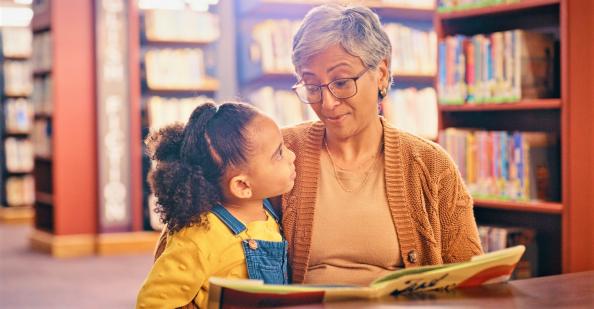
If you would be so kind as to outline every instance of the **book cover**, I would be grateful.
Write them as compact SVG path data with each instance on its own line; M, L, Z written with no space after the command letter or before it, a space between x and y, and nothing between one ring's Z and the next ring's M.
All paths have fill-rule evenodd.
M521 245L473 257L470 261L457 263L401 269L377 279L367 286L335 285L311 285L301 284L279 285L268 285L259 280L248 280L213 277L209 279L210 284L208 308L212 309L219 308L278 306L298 305L356 299L370 299L382 297L391 294L395 295L440 289L445 290L505 282L509 279L516 265L525 251L525 247Z

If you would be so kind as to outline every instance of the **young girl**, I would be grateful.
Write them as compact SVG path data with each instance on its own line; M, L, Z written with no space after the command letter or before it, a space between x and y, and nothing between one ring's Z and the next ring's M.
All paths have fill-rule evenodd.
M149 175L148 180L157 199L159 213L169 232L165 249L153 266L140 291L137 300L137 308L174 308L184 306L192 302L202 308L206 308L209 285L208 280L210 276L259 279L267 283L282 284L288 283L287 264L287 243L281 235L278 218L267 199L287 192L293 187L295 176L294 153L285 147L281 133L275 122L249 105L240 103L224 103L218 107L210 102L195 108L186 126L172 125L150 135L146 141L149 153L157 164L155 170Z

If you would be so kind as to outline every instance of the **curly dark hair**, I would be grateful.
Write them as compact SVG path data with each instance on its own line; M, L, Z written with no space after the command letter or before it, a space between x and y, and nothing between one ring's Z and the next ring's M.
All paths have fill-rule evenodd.
M148 182L157 199L157 207L156 212L160 214L161 221L166 224L170 234L192 225L207 226L206 214L214 205L223 201L222 191L220 185L221 177L229 166L241 166L245 163L249 148L244 129L259 112L249 104L232 102L226 102L218 107L213 103L208 102L196 108L185 126L181 124L170 125L150 134L145 141L148 153L152 160L156 161L156 167L148 174Z

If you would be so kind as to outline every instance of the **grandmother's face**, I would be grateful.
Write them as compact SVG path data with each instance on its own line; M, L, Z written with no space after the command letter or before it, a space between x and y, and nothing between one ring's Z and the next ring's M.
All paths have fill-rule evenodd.
M330 134L342 139L355 136L377 120L378 114L377 104L378 100L378 89L386 88L388 77L387 64L383 60L377 69L366 71L356 80L357 91L355 95L346 99L340 99L334 96L327 88L323 88L321 102L310 105L320 119L325 125ZM365 71L366 67L360 58L347 53L341 45L337 44L329 47L322 52L310 58L306 65L302 66L299 71L303 83L316 85L327 84L338 79L357 77L361 73Z

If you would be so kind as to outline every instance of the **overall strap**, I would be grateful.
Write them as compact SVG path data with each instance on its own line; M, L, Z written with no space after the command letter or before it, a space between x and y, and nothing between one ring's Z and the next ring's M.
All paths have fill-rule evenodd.
M276 213L272 205L268 199L264 199L263 202L263 204L266 210L267 211L271 214L277 223L281 223L280 218Z
M237 219L227 210L220 204L216 204L210 211L215 215L232 231L235 236L246 230L246 226Z

